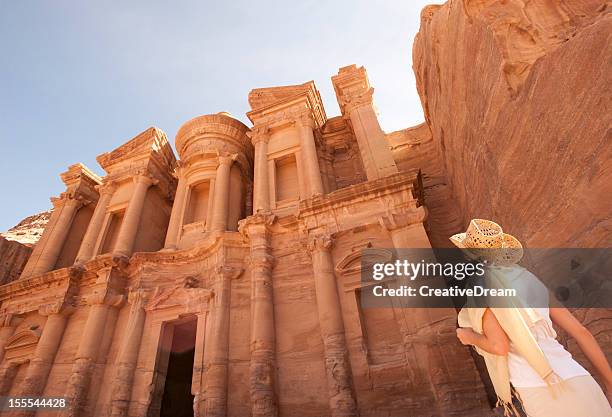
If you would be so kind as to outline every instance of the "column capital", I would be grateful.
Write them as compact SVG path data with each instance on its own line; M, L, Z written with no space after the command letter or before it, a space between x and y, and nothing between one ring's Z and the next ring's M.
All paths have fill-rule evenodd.
M220 276L224 278L232 279L236 279L237 278L243 273L244 269L239 267L235 267L224 265L220 265L216 267L215 268L215 273Z
M58 197L53 197L50 199L54 209L58 209L64 207L72 208L76 209L90 202L84 198L80 195L68 192L64 192Z
M297 126L302 127L308 127L314 129L316 125L313 115L310 111L301 111L295 113L291 115L292 120L296 123Z
M366 105L373 105L373 95L374 89L370 86L367 73L364 67L358 67L355 65L340 68L338 74L332 77L332 81L336 94L337 100L343 115L346 115L356 108Z
M72 299L68 300L64 299L59 300L40 305L38 311L39 314L43 316L58 315L69 315L75 310L75 306Z
M119 307L123 306L126 300L126 296L124 294L120 293L113 289L107 287L95 290L87 299L87 304L92 305L106 305L119 308Z
M71 280L76 280L80 279L85 272L86 271L85 267L81 264L76 263L68 268L68 275Z
M222 154L218 155L218 161L219 165L229 165L233 164L233 162L237 160L238 156L238 154L231 154L225 155Z
M117 185L115 181L109 180L104 180L102 184L98 185L96 188L100 195L100 196L107 195L112 195L115 191L117 189Z
M253 233L255 229L259 229L264 231L268 229L276 220L276 216L269 212L265 213L263 212L259 212L239 221L238 228L239 232L244 236L247 237Z
M247 133L247 136L251 138L251 141L254 146L258 143L262 142L264 143L268 143L270 136L270 127L266 124L259 124L261 125L256 125L251 128L251 131Z
M148 289L130 289L127 298L127 302L134 307L140 308L144 308L148 302L151 296L152 291Z
M126 300L124 285L124 280L115 267L110 266L105 268L100 269L97 273L97 277L92 294L89 295L86 300L89 305L98 305L103 304L115 307L119 307L123 305Z
M134 175L133 180L135 184L144 184L148 186L156 185L160 182L159 181L158 179L154 178L147 174L139 174L135 176Z
M184 161L178 160L180 161L177 161L175 166L171 174L175 179L179 180L183 176L187 166Z
M328 252L332 249L334 241L331 235L324 233L319 233L321 234L309 235L308 240L307 247L309 252L313 253L315 252L324 251Z
M371 87L364 91L357 93L346 93L339 97L339 101L340 107L344 109L346 113L349 113L356 108L368 105L373 105L373 97L374 89L375 88Z
M421 224L427 219L427 211L425 206L411 208L393 211L379 218L379 222L383 228L391 232L397 230L403 229L417 224Z

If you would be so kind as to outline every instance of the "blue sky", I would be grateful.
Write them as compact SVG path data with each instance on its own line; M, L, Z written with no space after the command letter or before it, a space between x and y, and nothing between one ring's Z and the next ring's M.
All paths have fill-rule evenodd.
M172 143L181 124L197 115L227 111L246 122L247 96L251 88L300 83L314 79L322 95L328 116L339 114L330 78L340 67L354 63L366 66L372 83L383 129L392 131L420 123L423 117L411 66L412 41L418 30L421 8L432 1L235 1L173 1L85 2L57 1L4 1L0 18L0 121L2 200L0 207L0 230L5 230L26 216L50 208L49 197L64 191L59 176L71 163L82 162L98 173L103 174L94 157L120 145L153 124L165 131Z

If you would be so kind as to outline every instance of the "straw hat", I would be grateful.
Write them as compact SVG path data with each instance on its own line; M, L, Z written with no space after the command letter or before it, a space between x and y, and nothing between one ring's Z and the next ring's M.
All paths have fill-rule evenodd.
M479 258L499 265L508 265L518 263L523 255L523 249L521 244L514 236L504 233L500 225L492 221L480 219L472 219L466 232L457 234L450 237L451 242L458 247L464 250L467 255L475 259Z

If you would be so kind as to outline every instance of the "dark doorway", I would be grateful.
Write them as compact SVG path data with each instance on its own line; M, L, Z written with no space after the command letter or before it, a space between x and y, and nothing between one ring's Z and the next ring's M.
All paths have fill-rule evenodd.
M196 320L191 320L181 323L173 324L172 341L171 348L168 359L168 363L162 399L160 417L194 417L193 404L194 397L191 392L193 370L195 349L196 331Z

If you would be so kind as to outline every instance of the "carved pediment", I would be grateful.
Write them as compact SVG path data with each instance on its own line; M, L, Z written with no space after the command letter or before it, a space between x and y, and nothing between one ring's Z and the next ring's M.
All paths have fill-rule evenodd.
M388 262L393 259L393 251L388 249L382 249L372 248L368 246L354 251L345 256L342 260L340 260L336 266L336 272L340 275L346 275L359 274L363 270L375 263L381 263Z
M174 309L180 314L197 313L207 310L210 299L212 295L212 291L205 288L193 288L188 286L186 287L175 287L162 289L158 288L155 289L146 307L147 311Z
M93 201L97 201L98 197L98 192L96 189L101 183L101 178L81 163L70 165L67 171L60 174L62 181L66 184L67 190L67 194L82 199L86 205L87 203Z
M251 91L248 98L249 104L253 110L257 110L261 108L269 106L307 92L311 89L316 90L313 80L303 84L297 85L282 86L263 88L256 88Z
M316 126L322 127L327 119L320 94L312 80L299 85L295 85L253 89L249 94L249 103L252 110L246 114L252 122L257 125L259 121L265 120L268 124L279 120L292 119L293 112L306 109Z
M5 347L5 360L13 362L26 362L31 358L38 342L40 338L41 332L40 328L36 327L20 331L9 338Z
M126 160L147 159L154 160L159 167L164 167L171 172L177 163L171 147L164 132L157 128L151 127L124 144L112 151L102 154L97 157L98 162L106 172L112 171L114 166Z

